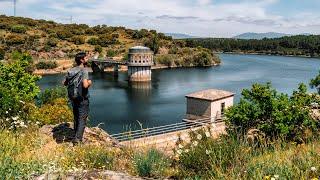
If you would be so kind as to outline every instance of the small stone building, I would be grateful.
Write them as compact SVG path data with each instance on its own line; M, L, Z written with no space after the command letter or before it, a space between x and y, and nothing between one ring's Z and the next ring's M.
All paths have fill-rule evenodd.
M207 90L200 91L187 95L186 94L187 102L187 107L186 118L189 120L194 120L207 118L211 118L211 121L220 120L221 120L223 116L225 111L228 107L233 106L234 95L236 95L234 93L222 90L213 89L209 89Z
M128 71L128 73L129 81L134 82L142 82L151 81L151 67L153 64L153 53L148 47L140 46L136 46L129 49Z

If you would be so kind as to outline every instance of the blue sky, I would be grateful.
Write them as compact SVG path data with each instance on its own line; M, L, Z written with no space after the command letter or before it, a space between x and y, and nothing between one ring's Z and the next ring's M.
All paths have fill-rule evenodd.
M141 28L154 29L161 32L168 32L183 33L197 36L208 37L231 37L238 34L246 32L278 32L294 34L307 33L320 34L320 0L67 0L18 0L17 7L18 16L30 17L38 19L42 19L53 20L62 23L69 23L71 15L75 23L85 23L90 25L103 24L114 26L124 26L130 28L139 29ZM13 11L12 0L0 0L0 14L12 15Z

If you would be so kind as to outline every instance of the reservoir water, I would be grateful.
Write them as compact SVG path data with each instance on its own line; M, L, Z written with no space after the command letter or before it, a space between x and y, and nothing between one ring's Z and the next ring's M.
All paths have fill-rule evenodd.
M291 57L248 55L236 55L222 54L220 56L222 60L221 66L208 68L192 68L174 69L152 70L152 82L149 84L128 84L126 72L120 73L116 79L112 73L96 74L90 74L94 84L90 92L90 126L96 126L98 125L109 133L116 133L129 130L151 127L179 122L183 119L186 109L186 104L185 95L200 90L212 88L227 90L236 93L236 97L235 102L239 101L241 90L245 88L250 88L252 83L259 83L272 82L273 87L282 92L287 93L291 93L294 88L295 90L300 82L308 84L311 78L315 77L320 67L320 59ZM64 75L53 75L43 76L39 83L40 87L43 89L60 85Z

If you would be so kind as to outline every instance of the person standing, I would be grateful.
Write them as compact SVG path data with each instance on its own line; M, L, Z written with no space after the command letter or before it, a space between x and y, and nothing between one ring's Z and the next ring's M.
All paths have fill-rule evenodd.
M89 77L88 71L84 68L87 66L88 60L87 54L85 52L81 52L76 54L75 58L76 66L72 68L68 71L63 84L67 86L68 92L68 96L73 108L74 122L74 128L75 134L74 138L72 142L76 144L82 143L83 136L87 121L89 112L89 87L93 84Z

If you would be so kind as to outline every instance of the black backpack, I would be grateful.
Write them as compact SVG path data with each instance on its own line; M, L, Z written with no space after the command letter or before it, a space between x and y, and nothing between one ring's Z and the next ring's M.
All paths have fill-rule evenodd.
M70 100L79 100L83 98L82 95L83 85L82 87L83 75L83 70L81 70L76 72L68 71L68 73L66 77L67 84L68 96Z

